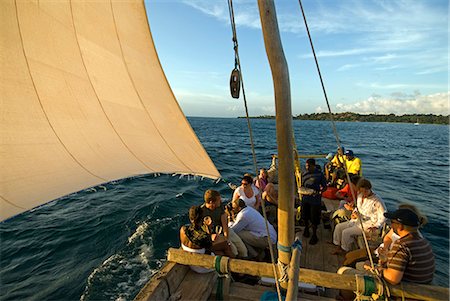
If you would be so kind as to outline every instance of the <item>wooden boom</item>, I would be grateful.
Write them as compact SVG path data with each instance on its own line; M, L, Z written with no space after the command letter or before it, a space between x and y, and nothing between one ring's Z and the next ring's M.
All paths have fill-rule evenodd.
M308 269L301 269L298 278L299 281L329 288L356 291L356 285L355 276L351 275L344 275ZM400 285L388 285L391 295L393 296L409 298L421 300L434 300L438 301L445 300L449 300L449 289L438 286L415 284L405 282ZM249 261L229 258L229 271L237 273L241 273L249 275L264 277L274 277L271 264L267 263ZM215 256L200 254L189 253L179 249L170 248L168 251L168 260L174 262L185 265L194 265L214 269L215 265Z

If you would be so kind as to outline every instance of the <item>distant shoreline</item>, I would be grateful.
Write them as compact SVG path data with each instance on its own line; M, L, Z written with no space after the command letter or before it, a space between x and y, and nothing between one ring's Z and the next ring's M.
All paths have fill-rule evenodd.
M349 112L343 113L332 113L334 121L361 122L377 122L402 123L435 124L443 124L447 125L450 124L449 119L450 115L419 114L407 114L403 115L387 114L361 114ZM329 113L313 113L311 114L300 114L296 116L293 116L294 120L315 120L328 121L330 120ZM250 118L255 119L275 119L275 116L267 115L250 117ZM237 117L241 119L246 117Z

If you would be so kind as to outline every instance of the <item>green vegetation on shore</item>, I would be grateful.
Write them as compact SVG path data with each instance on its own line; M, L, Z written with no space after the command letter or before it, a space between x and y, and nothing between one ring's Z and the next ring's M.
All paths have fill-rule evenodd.
M403 115L387 114L361 114L349 112L343 113L333 113L333 117L335 121L365 122L391 122L408 123L433 124L449 124L449 115L419 114L407 114ZM314 113L310 114L300 114L292 118L299 120L330 120L330 117L328 113ZM264 115L265 116L252 117L250 118L261 119L274 119L274 116ZM243 117L237 117L240 118L245 118Z

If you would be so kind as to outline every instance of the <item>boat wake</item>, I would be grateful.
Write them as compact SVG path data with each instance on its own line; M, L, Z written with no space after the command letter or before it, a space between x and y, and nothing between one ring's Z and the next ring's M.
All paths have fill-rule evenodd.
M159 270L163 263L161 260L155 259L152 235L155 235L150 227L159 223L156 221L152 222L142 221L137 227L134 233L128 238L128 242L124 249L109 257L89 275L85 289L80 299L81 301L105 299L121 301L122 300L131 300L136 293L136 287L142 287L151 277L155 273Z

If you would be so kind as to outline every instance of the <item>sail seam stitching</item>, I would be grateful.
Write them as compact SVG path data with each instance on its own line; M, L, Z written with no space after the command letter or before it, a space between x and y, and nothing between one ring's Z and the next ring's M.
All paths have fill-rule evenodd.
M18 208L22 209L27 210L27 208L22 207L15 204L10 201L4 197L2 196L0 196L0 198L6 202L7 203L17 208Z
M177 158L179 162L189 170L192 172L194 171L186 165L180 158L173 149L162 134L160 130L154 121L146 107L137 89L134 81L131 75L127 64L125 58L123 51L122 45L118 31L112 1L110 1L110 4L114 26L122 58L124 65L131 83L136 94L146 114L155 128L161 138L166 144L175 157Z
M28 71L34 89L40 106L43 113L50 127L63 148L69 155L80 167L93 176L104 181L108 181L107 180L95 174L89 170L80 162L76 158L70 151L59 136L52 124L43 105L37 88L32 74L27 55L25 49L19 18L19 13L17 5L17 0L15 2L16 16L17 24L22 47L22 52L23 52Z
M113 123L106 112L104 107L102 103L92 82L87 66L86 66L82 51L79 43L78 36L74 19L72 0L70 0L70 6L72 22L74 29L75 37L79 51L81 60L87 76L89 80L89 83L92 88L95 95L103 113L105 117L108 121L111 127L119 139L132 156L136 158L140 163L152 173L156 171L152 169L135 154L123 139L121 135L118 132Z

